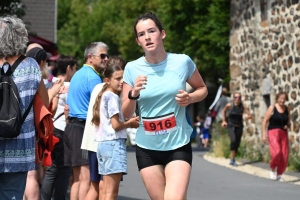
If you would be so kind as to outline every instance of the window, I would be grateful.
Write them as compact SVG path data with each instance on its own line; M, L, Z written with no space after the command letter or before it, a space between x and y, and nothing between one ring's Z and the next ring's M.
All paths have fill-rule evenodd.
M261 21L263 21L267 20L267 9L268 11L267 5L267 1L269 0L260 0L261 14Z
M263 98L267 108L271 105L270 96L269 94L265 94L267 95L263 95Z

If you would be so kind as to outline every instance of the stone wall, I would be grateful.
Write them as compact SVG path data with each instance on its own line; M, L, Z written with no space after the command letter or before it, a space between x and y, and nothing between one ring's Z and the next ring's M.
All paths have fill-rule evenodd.
M265 112L269 104L275 104L275 94L280 91L284 91L288 93L289 99L287 103L291 116L291 129L289 132L289 136L291 148L299 151L300 145L299 115L300 107L300 89L300 7L299 0L231 0L231 7L230 58L230 77L231 75L230 89L232 93L236 91L241 92L243 102L249 109L254 118L245 123L245 126L243 138L254 144L259 144L261 141L261 126Z

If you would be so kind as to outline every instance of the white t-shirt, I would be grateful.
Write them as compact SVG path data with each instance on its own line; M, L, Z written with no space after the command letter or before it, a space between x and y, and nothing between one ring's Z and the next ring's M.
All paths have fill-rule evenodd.
M197 134L200 134L201 132L200 125L201 127L201 122L197 122L196 125L196 130Z
M212 117L210 116L206 116L203 126L205 129L209 129L211 125L212 121Z
M59 97L57 108L56 112L53 118L51 119L55 120L59 115L61 115L54 123L54 127L62 131L64 131L66 126L66 122L64 112L64 107L66 103L66 96L68 95L64 94L60 94ZM54 98L56 98L55 96Z
M111 122L111 118L115 115L118 114L119 116L119 120L120 122L124 122L124 118L122 112L121 105L121 101L118 95L110 91L105 91L102 96L100 106L100 125L98 128L96 125L96 134L99 141L105 141L119 139L123 138L127 138L126 130L125 129L117 131L113 129Z
M101 84L96 85L93 90L91 96L89 104L87 116L86 121L83 138L82 141L81 145L81 149L89 150L90 151L97 152L98 142L96 142L97 140L96 136L95 127L91 122L93 115L93 107L95 103L97 97L99 93L102 90L104 83L99 83Z

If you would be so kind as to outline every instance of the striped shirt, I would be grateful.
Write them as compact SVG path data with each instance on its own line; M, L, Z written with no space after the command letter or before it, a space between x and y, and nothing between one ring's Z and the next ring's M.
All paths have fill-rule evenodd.
M0 173L24 172L36 169L35 168L35 137L34 116L33 109L32 107L22 126L20 135L18 137L10 139L0 137ZM36 61L32 58L27 58L21 62L12 75L12 77L18 89L20 98L20 106L22 114L23 114L31 102L33 98L39 87L41 79L41 73L40 68Z

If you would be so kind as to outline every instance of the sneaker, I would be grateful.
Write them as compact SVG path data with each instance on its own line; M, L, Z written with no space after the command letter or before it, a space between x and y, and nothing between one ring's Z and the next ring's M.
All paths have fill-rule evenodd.
M238 166L236 162L234 161L236 160L231 160L229 164L236 167Z
M281 182L285 182L285 180L279 175L278 177L277 175L277 180Z
M271 180L277 180L278 179L276 173L277 172L270 171L269 175Z

